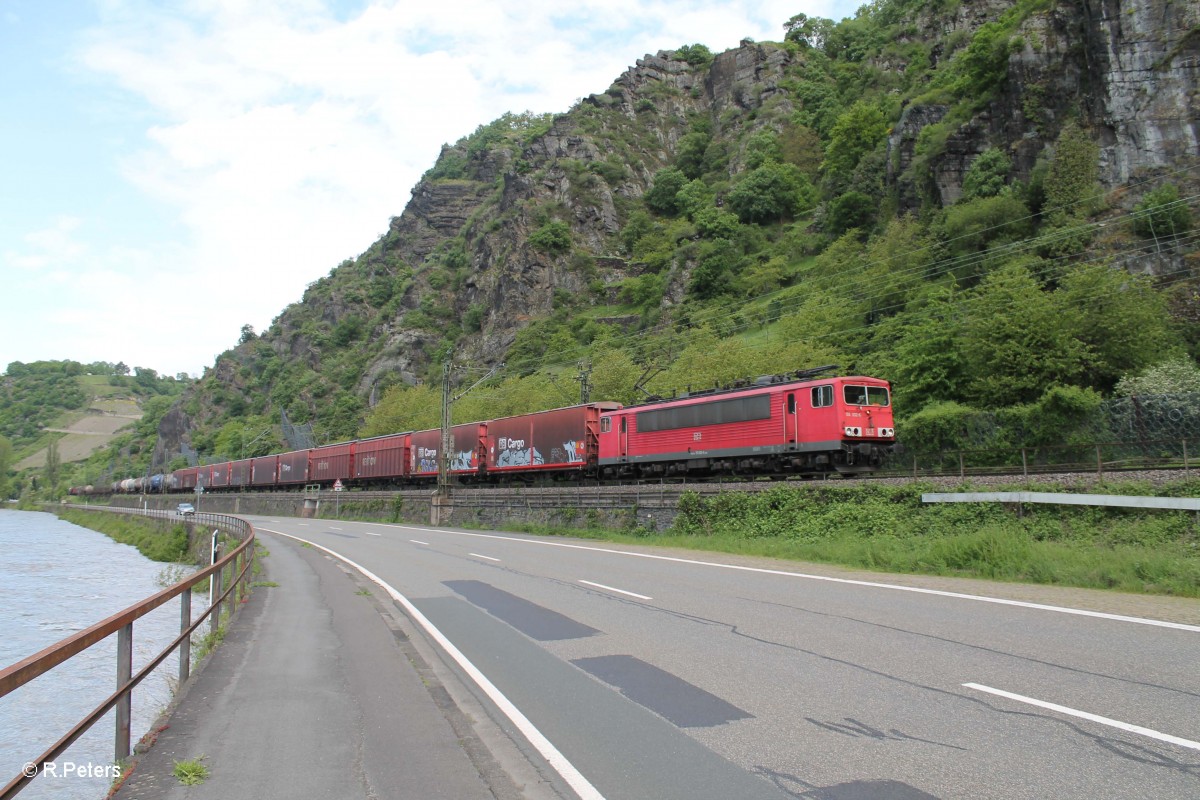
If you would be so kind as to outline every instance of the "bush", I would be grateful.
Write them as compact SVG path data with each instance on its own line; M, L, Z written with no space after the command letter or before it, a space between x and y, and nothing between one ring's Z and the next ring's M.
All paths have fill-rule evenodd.
M1146 195L1142 202L1136 206L1133 218L1133 227L1136 234L1144 238L1156 238L1175 237L1188 231L1191 226L1190 212L1186 201L1180 200L1178 190L1173 184L1164 184Z
M919 453L936 453L977 447L994 429L994 419L989 413L951 401L929 405L904 421L904 425L898 428L904 446L907 450Z
M688 179L681 170L674 168L666 168L656 173L653 179L652 184L643 197L645 203L647 207L661 214L670 215L678 213L679 209L677 198L678 193L688 183Z
M1005 189L1008 173L1011 167L1011 162L1003 152L996 148L989 148L972 161L964 176L963 185L963 199L998 196Z
M839 236L853 229L861 229L868 228L873 222L877 208L877 203L871 198L861 192L851 191L840 196L831 203L827 220L829 231L835 236Z
M570 228L566 223L559 220L553 220L545 224L530 235L528 241L530 246L537 250L553 255L561 255L571 250L571 241Z
M813 203L815 193L810 182L794 165L768 161L747 174L728 194L729 205L744 223L761 223L778 221Z

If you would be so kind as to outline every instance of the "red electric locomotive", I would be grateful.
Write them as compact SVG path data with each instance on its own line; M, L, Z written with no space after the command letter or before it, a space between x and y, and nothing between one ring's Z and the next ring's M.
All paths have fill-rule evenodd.
M722 473L743 474L855 474L874 470L895 445L889 385L886 381L863 376L814 378L827 368L782 376L765 376L744 387L691 394L677 398L621 409L602 416L599 461L602 476L632 477Z

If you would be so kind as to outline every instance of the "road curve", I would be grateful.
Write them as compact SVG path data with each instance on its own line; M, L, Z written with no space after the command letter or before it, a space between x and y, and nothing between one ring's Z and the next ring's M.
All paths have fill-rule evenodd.
M921 588L912 580L834 578L781 562L752 568L718 556L525 536L376 523L249 517L256 526L327 549L388 587L412 620L428 622L427 636L445 638L438 648L462 654L455 667L505 729L517 728L580 796L610 798L1128 798L1195 798L1200 791L1200 625L1142 618L1116 609L1103 612Z

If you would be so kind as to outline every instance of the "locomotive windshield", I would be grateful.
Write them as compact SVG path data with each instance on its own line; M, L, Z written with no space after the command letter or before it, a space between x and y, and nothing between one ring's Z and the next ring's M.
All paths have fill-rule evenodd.
M890 406L890 401L888 390L883 387L855 385L845 385L844 390L844 400L847 405L869 406Z

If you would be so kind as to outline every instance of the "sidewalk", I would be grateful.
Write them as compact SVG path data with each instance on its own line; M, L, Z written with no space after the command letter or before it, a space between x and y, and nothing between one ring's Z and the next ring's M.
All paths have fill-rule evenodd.
M264 579L279 583L278 587L257 587L224 640L183 696L153 747L138 760L133 772L115 796L119 800L238 798L293 800L300 798L382 798L511 800L525 796L493 758L439 683L431 683L420 656L377 598L363 594L364 584L323 554L280 537L261 536L271 555L264 559ZM172 774L175 760L200 759L210 776L199 786L182 786Z

